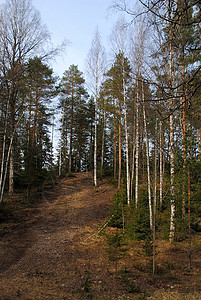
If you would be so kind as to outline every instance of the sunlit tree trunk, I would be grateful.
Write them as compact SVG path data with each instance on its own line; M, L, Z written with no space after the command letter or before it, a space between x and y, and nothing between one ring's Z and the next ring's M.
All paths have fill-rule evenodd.
M8 123L8 115L9 105L9 101L8 99L6 107L5 120L4 131L3 140L2 151L1 166L0 183L0 189L2 195L3 184L4 170L5 160L6 144L7 127ZM3 198L3 194L1 200L2 203Z
M132 156L131 161L132 159L131 175L131 199L133 199L133 184L134 180L135 168L135 152L136 148L135 137L136 132L135 131L135 119L134 117L133 126L133 132L132 147Z
M182 51L183 61L182 70L183 88L182 105L183 123L182 134L183 132L183 190L182 209L182 214L184 217L186 213L185 209L186 211L185 205L186 207L186 164L187 160L186 145L186 133L187 129L186 124L186 106L185 87L185 64L184 60L185 56L184 49L184 45L182 45ZM183 36L183 33L182 34Z
M62 170L62 142L64 130L64 126L65 110L66 100L65 98L63 105L62 120L61 134L60 143L59 158L59 176L61 176Z
M101 176L103 175L103 171L104 157L104 153L105 137L105 130L106 116L105 103L105 99L104 101L104 105L103 103L104 108L102 109L104 109L103 116L103 127L102 138L102 142L101 157Z
M145 101L144 88L143 75L143 42L144 44L143 35L142 38L142 47L141 45L142 53L142 90L143 114L144 128L144 132L146 147L147 168L147 174L148 192L148 198L149 208L150 226L151 231L153 228L153 222L152 209L151 192L151 188L150 171L150 167L149 148L149 142L147 130L147 122L146 118Z
M17 97L17 91L15 87L13 87L13 92L11 93L10 102L10 136L12 136L15 130L15 100ZM14 191L14 153L13 144L9 144L11 145L10 152L10 159L9 164L10 162L9 169L9 191L8 191L10 195L12 195Z
M174 241L175 229L175 182L174 184L175 178L175 170L174 151L174 114L172 110L173 104L173 99L171 99L170 106L171 110L170 119L169 117L170 127L170 186L170 192L171 196L170 205L170 233L169 237L171 243L172 242ZM170 79L170 83L173 88L172 77L173 79L172 64L172 44L170 41L169 58L169 64L170 74L169 72Z
M144 89L143 87L144 85L142 80L142 91L143 109L143 114L144 126L144 130L146 145L146 149L147 167L147 173L148 191L148 198L149 208L150 226L151 231L153 228L152 210L151 193L151 189L150 172L150 167L149 150L149 142L148 138L147 129L146 112L145 110L144 93Z
M113 101L114 117L114 179L116 179L117 165L117 141L116 134L117 136L116 131L116 113L115 108L116 110L115 103L115 99L113 95Z
M94 39L93 39L91 48L89 53L87 62L88 64L89 70L88 68L88 73L91 78L91 85L95 100L95 117L94 121L95 125L94 136L94 185L97 186L97 112L98 108L97 106L99 89L101 81L102 76L104 72L105 58L105 53L104 49L101 44L100 33L99 35L98 28L95 33Z
M70 143L69 158L69 172L73 171L72 170L72 149L73 133L73 123L74 107L74 88L72 84L71 93L71 118L70 133Z
M118 188L122 187L121 186L121 169L122 161L121 163L122 156L121 151L122 153L121 149L122 145L121 147L121 91L119 91L119 168L118 183Z
M126 98L125 78L124 61L124 53L123 56L123 60L122 64L123 70L122 69L123 75L123 90L124 108L124 116L125 126L126 144L126 164L127 182L127 202L129 206L130 204L130 181L129 164L129 146L128 135L127 118Z
M136 156L135 167L136 171L135 182L135 202L136 208L138 205L138 197L139 179L139 26L138 24L137 41L137 64L136 83Z
M155 134L154 151L154 193L153 210L153 276L155 275L156 267L156 213L157 195L157 119L156 121L155 130Z
M37 121L38 107L39 96L38 93L38 88L36 88L35 101L34 116L33 127L33 131L32 140L33 144L35 143L37 139L36 134L36 125Z

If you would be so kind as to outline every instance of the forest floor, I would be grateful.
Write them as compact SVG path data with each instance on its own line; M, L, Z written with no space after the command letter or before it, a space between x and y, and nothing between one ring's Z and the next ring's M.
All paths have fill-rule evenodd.
M23 193L7 198L0 211L0 300L10 300L21 299L25 300L56 299L172 299L201 299L201 252L201 240L198 236L193 243L193 270L188 270L187 242L171 245L166 241L157 242L157 274L154 279L152 275L150 261L140 253L140 243L131 242L127 256L117 264L107 259L106 254L107 243L103 231L111 232L115 230L106 226L99 234L100 229L107 225L107 220L114 193L116 189L105 180L100 181L98 187L93 187L91 174L78 173L72 178L59 179L54 187L46 183L40 193L27 200Z

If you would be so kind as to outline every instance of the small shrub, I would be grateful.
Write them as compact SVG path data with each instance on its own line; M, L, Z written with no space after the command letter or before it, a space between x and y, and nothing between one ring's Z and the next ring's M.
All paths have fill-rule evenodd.
M107 243L107 247L105 250L107 259L110 261L115 263L115 264L116 274L118 270L117 265L118 267L118 261L125 257L126 253L127 253L128 249L125 242L124 236L122 232L118 230L116 230L116 231L112 233L106 234Z
M68 172L67 175L68 178L75 178L76 177L74 173L70 172Z

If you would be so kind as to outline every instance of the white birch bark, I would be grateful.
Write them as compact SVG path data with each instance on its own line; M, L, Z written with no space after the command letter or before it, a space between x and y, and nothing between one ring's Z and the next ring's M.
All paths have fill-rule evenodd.
M138 76L137 78L137 88L136 105L136 161L136 165L135 169L136 169L135 188L135 200L136 208L138 205L138 198L139 180L139 92L138 88L139 83L138 80Z
M103 127L102 138L102 142L101 157L101 177L103 173L104 155L104 151L105 137L105 130L106 116L105 103L105 99L104 102L104 106L103 121Z
M130 205L130 181L129 164L129 149L128 134L127 121L127 117L126 100L126 96L125 79L124 61L124 53L123 56L123 92L124 106L124 110L125 126L126 144L126 164L127 182L127 204Z
M135 134L135 117L134 119L133 134L132 149L132 162L131 177L131 199L133 199L133 185L135 170L135 148L136 150L135 136L136 132Z
M97 186L97 84L96 87L95 102L95 126L94 141L94 185ZM96 81L97 83L97 78Z
M6 109L5 122L4 135L3 139L2 152L1 169L0 182L0 191L2 191L3 178L4 170L5 159L6 143L6 139L7 129L8 117L9 101L9 99L7 102Z
M135 167L136 171L135 182L135 202L136 208L138 205L138 198L139 180L139 26L138 24L137 41L137 64L136 83L136 156Z
M64 101L63 108L62 119L62 123L61 138L60 146L59 157L59 176L61 176L62 164L62 139L64 128L64 124L65 110L66 98Z
M14 162L13 151L13 147L11 144L10 157L9 163L10 161L9 168L9 193L11 196L14 192Z
M144 56L143 49L143 41L144 43L143 37L143 33L142 36L142 44L141 48L142 52L142 62L141 60L142 66L142 94L143 112L144 130L145 141L146 145L146 149L147 167L147 172L148 190L148 197L149 209L150 225L150 229L153 230L153 222L152 209L151 190L150 172L150 168L149 149L149 142L147 130L146 112L145 107L145 98L144 91L143 72L143 54Z
M89 52L87 61L88 69L87 71L91 81L92 90L94 95L95 101L95 119L94 146L94 186L97 186L97 118L98 106L97 108L98 95L99 87L101 82L101 78L104 72L105 56L104 48L102 46L100 40L100 36L98 30L96 30L95 36L92 42L92 44L91 48Z
M3 200L3 198L4 192L5 184L7 176L8 166L10 159L10 154L12 150L13 145L13 141L16 129L19 123L20 123L23 116L25 112L25 110L24 110L17 122L16 127L15 127L10 139L10 142L7 154L6 162L5 166L5 170L3 174L2 173L2 178L0 194L0 204Z
M149 150L149 143L147 131L146 110L145 112L144 92L144 88L143 87L144 85L142 80L142 92L143 108L143 112L144 128L144 132L146 145L146 149L147 167L147 172L148 190L148 198L149 208L150 226L151 231L153 228L152 210L151 192L151 188L150 173L150 167Z
M124 47L125 31L125 27L122 23L120 26L121 48L122 60L122 62L121 60L122 68L122 74L123 92L123 101L124 119L125 128L126 146L126 168L127 186L127 204L130 205L130 180L129 161L129 146L128 135L127 116L126 95L125 73L125 69L124 65L125 61L124 56Z
M175 228L175 194L174 177L175 173L174 152L174 116L173 112L169 111L171 112L169 120L170 124L170 186L170 192L171 196L170 207L170 231L169 238L170 242L174 242ZM169 33L169 38L170 42L169 49L169 78L170 88L174 87L173 77L174 77L172 65L172 41L171 43L172 35L172 29L170 26ZM174 100L175 99L171 98L170 106L170 110L172 110Z
M153 276L155 275L156 265L156 213L157 195L157 137L157 119L156 121L155 132L155 136L154 153L154 193L153 210Z

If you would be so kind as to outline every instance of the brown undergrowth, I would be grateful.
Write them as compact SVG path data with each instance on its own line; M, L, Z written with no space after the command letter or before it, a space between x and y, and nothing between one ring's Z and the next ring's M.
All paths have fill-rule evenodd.
M92 174L78 173L75 177L60 179L56 185L50 186L48 182L38 195L32 195L31 199L19 194L7 199L0 210L0 296L0 300L29 299L148 299L201 299L200 275L201 257L200 251L201 247L201 239L197 236L193 242L193 270L188 270L188 244L184 242L171 245L164 241L157 241L157 273L154 279L152 275L151 258L144 255L142 242L126 241L124 255L118 252L116 257L108 257L107 252L108 247L107 236L116 234L116 229L107 227L108 212L116 189L108 184L106 180L100 181L98 187L92 186Z

